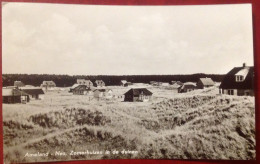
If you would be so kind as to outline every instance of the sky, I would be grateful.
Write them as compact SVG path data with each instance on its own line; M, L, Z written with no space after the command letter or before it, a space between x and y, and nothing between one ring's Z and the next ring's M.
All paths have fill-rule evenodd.
M108 6L56 4L32 3L17 3L11 2L2 4L2 74L13 73L40 74L96 75L126 75L189 74L198 73L225 74L234 67L242 66L243 62L253 67L252 11L251 4L190 6Z

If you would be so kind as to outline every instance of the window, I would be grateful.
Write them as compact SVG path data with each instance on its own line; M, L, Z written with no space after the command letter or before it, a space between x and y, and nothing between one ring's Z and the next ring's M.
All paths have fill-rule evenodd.
M8 97L8 103L11 103L12 101L12 97Z
M234 95L234 90L228 90L228 95Z
M237 75L236 77L236 81L239 82L243 81L244 79L242 75Z

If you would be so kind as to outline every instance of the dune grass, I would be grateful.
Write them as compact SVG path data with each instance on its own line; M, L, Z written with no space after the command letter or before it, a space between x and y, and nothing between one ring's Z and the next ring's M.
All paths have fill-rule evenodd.
M4 159L6 163L15 162L30 162L59 160L90 159L142 158L158 159L255 159L255 110L254 97L219 95L217 93L217 88L211 88L183 94L172 94L170 89L157 87L155 88L150 88L154 93L153 101L144 103L132 102L122 102L115 100L97 100L87 96L73 95L64 91L59 91L47 92L43 101L33 101L27 104L3 104L4 153ZM60 156L56 156L25 158L24 156L26 152L34 153L39 151L44 152L53 152L60 151L69 153L71 151L99 151L128 150L139 152L135 154L111 154ZM119 88L118 92L114 86L115 93L120 93L126 88Z

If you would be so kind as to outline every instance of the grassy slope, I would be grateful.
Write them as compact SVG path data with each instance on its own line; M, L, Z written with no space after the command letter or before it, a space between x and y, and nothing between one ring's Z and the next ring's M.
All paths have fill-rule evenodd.
M15 161L58 160L112 158L156 158L205 159L255 159L255 120L254 97L242 97L222 95L217 95L217 89L212 89L198 90L190 93L173 95L169 89L165 88L150 88L154 93L154 101L145 103L135 103L112 101L104 101L90 100L85 96L73 96L63 91L47 93L43 102L36 101L25 105L21 104L9 105L4 104L3 108L4 128L4 153L6 162ZM108 155L67 156L63 157L53 156L50 158L23 158L25 152L35 152L62 151L69 152L69 150L81 151L86 150L116 150L126 149L139 151L138 155ZM125 88L120 88L114 93L120 93Z

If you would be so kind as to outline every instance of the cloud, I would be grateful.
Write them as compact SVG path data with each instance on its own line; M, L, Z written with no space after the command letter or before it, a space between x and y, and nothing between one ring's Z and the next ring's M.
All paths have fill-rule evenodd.
M253 55L252 44L252 29L250 17L250 8L246 5L198 7L190 7L188 11L186 7L180 6L135 7L133 6L100 6L37 4L23 3L9 3L3 7L3 73L40 73L73 74L175 74L205 72L206 73L225 73L232 67L244 62L252 62Z

